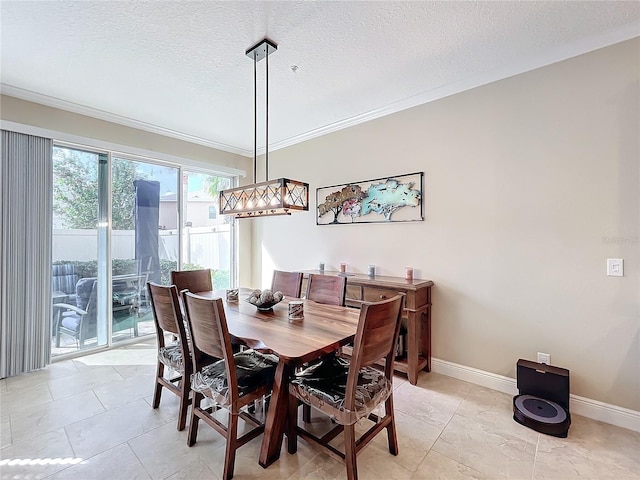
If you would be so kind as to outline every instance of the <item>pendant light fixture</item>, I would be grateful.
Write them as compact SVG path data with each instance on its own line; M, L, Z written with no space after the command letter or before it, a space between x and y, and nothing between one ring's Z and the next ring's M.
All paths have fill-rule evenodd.
M268 69L269 55L277 50L277 45L265 38L260 42L246 51L246 55L253 59L254 63L254 182L256 182L257 160L257 62L266 58L265 115L265 182L220 191L219 201L220 213L224 215L232 215L238 218L249 218L280 215L290 215L292 211L308 211L309 207L308 196L309 184L285 178L269 180L268 171L268 85L269 73Z

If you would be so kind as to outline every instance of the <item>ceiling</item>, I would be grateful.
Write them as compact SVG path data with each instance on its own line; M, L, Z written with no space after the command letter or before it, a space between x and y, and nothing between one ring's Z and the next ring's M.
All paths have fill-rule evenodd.
M277 51L269 56L269 151L561 60L640 35L640 2L529 1L525 2L375 1L175 1L153 2L131 1L0 1L1 31L1 93L250 156L253 151L253 63L244 52L266 36L279 45ZM258 62L258 147L264 147L264 61Z

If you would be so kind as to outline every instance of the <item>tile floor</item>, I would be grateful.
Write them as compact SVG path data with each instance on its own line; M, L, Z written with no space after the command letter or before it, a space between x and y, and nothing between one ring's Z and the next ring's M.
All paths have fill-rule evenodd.
M201 423L197 444L189 449L186 444L186 431L176 432L177 397L164 392L160 408L151 409L155 359L155 342L151 340L81 358L59 362L37 372L0 380L0 476L3 480L34 479L124 480L135 479L220 479L225 443L216 432ZM640 434L575 415L567 440L539 434L514 422L511 417L511 396L434 373L422 373L418 385L412 386L404 378L396 377L394 394L400 451L396 458L388 453L385 434L380 435L358 456L358 468L361 479L557 479L640 479ZM284 448L280 459L266 470L257 464L261 436L238 450L234 478L295 479L337 479L345 477L344 466L300 441L297 455L289 455ZM314 413L314 427L323 428L319 413Z

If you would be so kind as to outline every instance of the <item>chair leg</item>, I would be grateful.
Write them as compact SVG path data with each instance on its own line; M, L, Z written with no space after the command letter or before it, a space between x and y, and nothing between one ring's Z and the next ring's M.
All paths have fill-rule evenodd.
M195 413L200 407L201 400L203 399L203 395L200 393L194 391L193 394L191 415L189 427L188 434L187 442L188 446L192 446L196 443L199 418Z
M387 417L390 417L390 422L387 427L387 431L389 451L392 455L398 455L399 450L395 424L395 419L393 405L393 395L390 396L385 403L385 412Z
M227 428L227 433L223 479L225 480L229 480L233 477L236 452L238 447L237 442L237 436L238 416L237 412L229 412L229 418Z
M287 440L288 449L288 453L293 454L297 453L297 428L298 406L298 399L290 395L288 405ZM304 407L306 404L303 404Z
M190 373L186 371L182 373L181 387L180 402L178 422L177 428L179 432L185 429L189 402L189 395L191 390L190 379Z
M357 480L358 476L357 474L356 451L355 425L345 425L344 428L345 454L345 462L347 473L347 480Z
M158 381L159 378L163 377L164 373L164 364L158 361L157 367L156 380L153 401L152 406L154 409L159 407L160 402L161 398L162 385Z
M311 422L311 406L305 403L302 404L303 408L303 420L306 424Z
M55 325L56 337L56 348L60 348L60 320L61 314L59 310L56 315Z

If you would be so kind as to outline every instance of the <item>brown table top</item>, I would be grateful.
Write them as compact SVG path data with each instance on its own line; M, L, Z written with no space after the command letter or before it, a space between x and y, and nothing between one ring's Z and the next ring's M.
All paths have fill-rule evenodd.
M270 351L278 356L286 363L296 364L309 361L324 353L329 353L352 341L356 332L360 311L352 308L320 304L309 300L304 300L304 320L288 321L288 301L298 299L285 299L274 306L272 311L262 312L246 301L252 289L241 288L239 294L239 302L227 302L225 290L221 290L196 293L207 298L222 298L230 334L252 347Z

